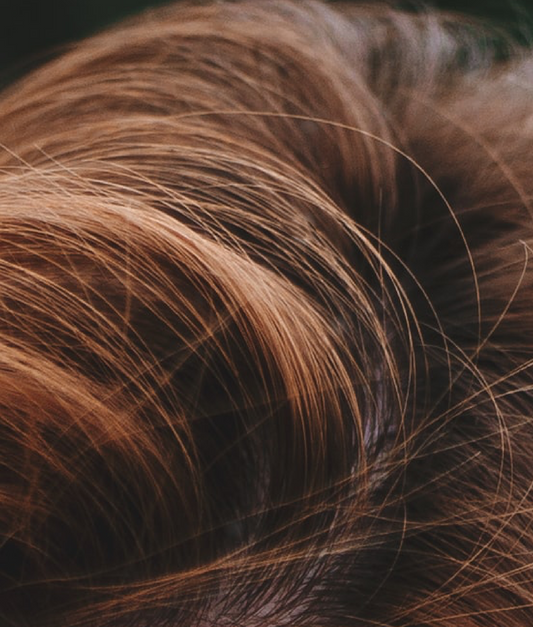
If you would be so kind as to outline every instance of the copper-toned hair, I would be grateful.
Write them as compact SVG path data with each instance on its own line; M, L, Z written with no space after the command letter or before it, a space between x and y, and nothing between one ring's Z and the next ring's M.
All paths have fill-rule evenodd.
M523 627L533 623L533 221L533 71L526 55L489 45L494 33L451 16L406 14L385 6L326 6L318 2L274 0L181 5L153 12L87 41L6 90L0 103L0 627Z

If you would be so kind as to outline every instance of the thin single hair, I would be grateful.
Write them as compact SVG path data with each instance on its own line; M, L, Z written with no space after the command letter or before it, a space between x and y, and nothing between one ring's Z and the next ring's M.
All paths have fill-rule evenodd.
M208 4L185 3L154 10L81 43L6 89L0 98L0 627L523 627L533 623L533 64L530 54L507 44L496 30L451 14L402 12L388 5L243 0Z

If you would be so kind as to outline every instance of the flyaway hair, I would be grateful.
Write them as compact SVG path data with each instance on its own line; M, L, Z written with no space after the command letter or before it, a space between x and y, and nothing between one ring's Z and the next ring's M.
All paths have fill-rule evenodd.
M182 4L153 11L88 40L6 89L0 100L0 627L523 627L533 623L533 64L528 54L502 45L494 31L452 15L404 13L385 5L327 5L312 1L246 1Z

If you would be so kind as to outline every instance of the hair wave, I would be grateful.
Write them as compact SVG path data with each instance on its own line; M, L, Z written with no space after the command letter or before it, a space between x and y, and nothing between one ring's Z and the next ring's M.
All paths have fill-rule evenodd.
M6 90L0 100L0 617L6 626L239 626L524 627L533 616L531 503L533 328L531 251L533 247L531 59L524 53L489 46L495 32L449 14L408 14L387 6L245 1L181 5L153 11L84 42Z

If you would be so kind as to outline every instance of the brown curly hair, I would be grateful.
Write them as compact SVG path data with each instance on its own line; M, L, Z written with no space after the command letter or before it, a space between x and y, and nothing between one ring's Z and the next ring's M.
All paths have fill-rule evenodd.
M533 290L532 65L528 54L489 45L495 32L452 15L404 13L385 5L326 5L312 1L244 1L172 6L152 12L84 42L6 90L0 101L0 625L8 627L431 627L523 627L533 622L533 420Z

